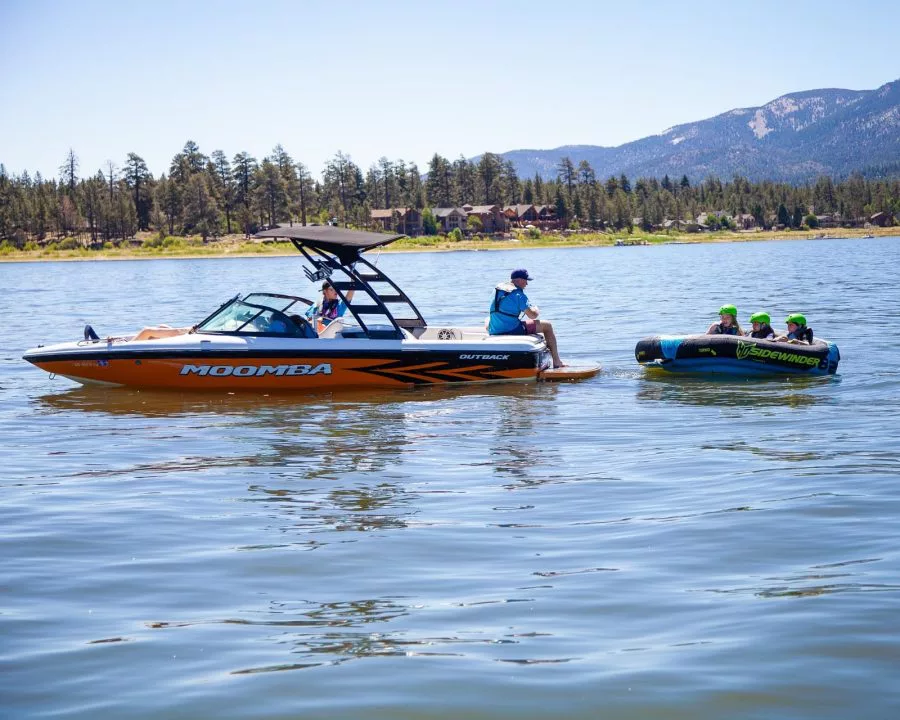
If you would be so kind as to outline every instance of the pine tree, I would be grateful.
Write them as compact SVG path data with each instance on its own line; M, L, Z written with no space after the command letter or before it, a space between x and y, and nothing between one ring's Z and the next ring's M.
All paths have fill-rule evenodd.
M436 207L450 207L452 203L452 189L453 179L452 166L447 159L435 153L429 163L428 177L426 183L426 196L430 205Z
M522 199L524 203L529 205L534 204L534 187L531 179L527 178L524 182L522 192Z
M130 191L136 214L138 229L143 230L149 229L152 206L152 196L150 190L150 184L153 179L144 160L135 153L129 153L126 160L123 178Z
M778 205L777 214L777 223L782 226L789 228L791 219L788 211L785 205L782 203Z
M567 228L570 214L568 206L563 190L563 185L558 183L556 187L555 206L556 214L561 228Z
M477 166L478 193L481 204L494 205L500 203L500 183L502 160L498 155L488 152L483 154Z
M557 166L557 179L564 184L570 198L573 192L576 176L575 168L571 160L568 156L564 156L560 160Z
M298 195L300 214L300 219L303 226L307 225L307 216L309 209L313 206L315 191L315 185L307 168L303 163L297 163L298 191Z
M208 177L200 172L191 176L187 184L184 205L184 217L185 231L199 233L205 243L210 235L218 236L219 214L215 198L210 190ZM277 178L277 169L273 169Z
M605 184L606 191L609 198L614 198L616 191L619 187L618 180L614 176L610 176L607 180Z
M70 148L65 161L59 168L61 180L70 196L74 194L77 182L77 172L79 168L79 161L72 148Z
M534 198L533 202L540 205L547 205L547 198L545 193L543 180L540 175L536 173L534 179Z

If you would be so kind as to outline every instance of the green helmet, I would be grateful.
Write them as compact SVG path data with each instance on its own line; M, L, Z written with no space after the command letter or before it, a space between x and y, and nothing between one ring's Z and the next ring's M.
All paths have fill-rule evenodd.
M770 315L762 310L751 315L750 319L751 323L756 322L769 324L771 321Z
M736 318L738 313L737 308L733 305L724 305L718 309L718 315L726 314L731 315Z
M793 313L788 315L786 319L786 323L794 323L801 326L805 326L807 322L805 316L799 313Z

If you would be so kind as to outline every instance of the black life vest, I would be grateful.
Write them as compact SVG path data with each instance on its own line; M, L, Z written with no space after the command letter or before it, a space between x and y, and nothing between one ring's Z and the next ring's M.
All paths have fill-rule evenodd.
M806 326L801 326L794 332L787 334L788 339L793 339L805 341L811 345L813 342L813 330Z
M760 339L770 339L774 338L774 332L769 324L766 324L758 330L749 332L749 337ZM771 334L772 338L768 338Z
M736 326L724 327L721 322L715 324L714 329L714 334L733 335L739 335L738 330Z

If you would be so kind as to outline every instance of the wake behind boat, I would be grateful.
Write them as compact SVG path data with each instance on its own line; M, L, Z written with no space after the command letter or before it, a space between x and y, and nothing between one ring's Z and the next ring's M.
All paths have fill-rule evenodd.
M541 335L490 336L484 328L429 326L406 294L362 254L404 237L323 226L275 227L256 236L289 238L311 267L303 270L312 282L327 279L347 308L347 316L334 320L318 333L303 316L312 302L302 297L272 293L255 293L231 298L208 317L191 328L147 327L130 336L99 338L88 326L83 340L34 348L25 352L24 359L46 371L85 384L167 389L280 391L519 381L536 381L552 362Z

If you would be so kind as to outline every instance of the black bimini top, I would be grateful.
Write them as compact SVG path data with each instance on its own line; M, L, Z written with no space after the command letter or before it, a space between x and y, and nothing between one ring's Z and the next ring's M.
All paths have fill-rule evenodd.
M368 337L374 339L403 339L403 329L412 330L426 327L425 320L412 302L400 288L372 263L361 256L365 251L391 243L406 235L377 233L326 226L295 226L280 226L257 233L256 238L288 238L314 270L304 267L304 272L309 280L316 282L327 278L329 283ZM351 290L357 294L352 303L348 298Z
M345 263L353 262L361 253L376 247L384 246L406 236L402 234L388 234L346 229L326 225L322 226L311 226L295 225L293 226L279 226L254 234L258 238L283 238L291 240L296 247L305 246L331 253Z

